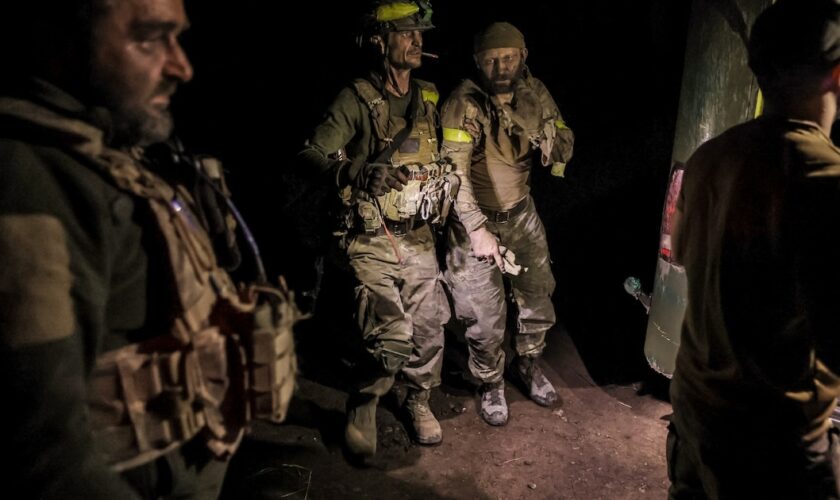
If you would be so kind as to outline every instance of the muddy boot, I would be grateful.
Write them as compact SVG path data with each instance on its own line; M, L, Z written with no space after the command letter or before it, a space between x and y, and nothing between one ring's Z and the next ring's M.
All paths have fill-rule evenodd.
M519 356L516 361L516 366L514 371L524 385L530 398L539 405L547 407L551 406L557 402L558 398L557 394L553 386L545 376L538 365L538 358L529 356Z
M505 397L504 388L504 381L500 381L492 384L485 384L480 388L481 400L481 409L480 414L484 421L491 425L496 426L506 425L508 418L508 408Z
M429 404L430 390L410 390L405 403L405 408L411 419L415 433L416 440L421 444L428 445L436 444L442 442L442 432L440 424L432 412Z
M345 441L348 449L351 453L360 457L372 457L376 452L377 441L376 410L380 396L388 392L395 379L391 376L375 379L359 389L357 393L350 395L347 402L347 422L345 432Z

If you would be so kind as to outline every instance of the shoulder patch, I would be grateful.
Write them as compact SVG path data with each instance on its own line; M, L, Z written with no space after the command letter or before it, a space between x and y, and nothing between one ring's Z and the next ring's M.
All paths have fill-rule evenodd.
M56 217L42 214L0 215L0 299L4 303L0 310L0 341L13 348L48 342L71 336L74 329L74 317L71 295L72 283L69 254L64 228Z
M422 100L427 102L431 102L432 104L436 106L439 100L439 93L434 90L425 89L421 89Z

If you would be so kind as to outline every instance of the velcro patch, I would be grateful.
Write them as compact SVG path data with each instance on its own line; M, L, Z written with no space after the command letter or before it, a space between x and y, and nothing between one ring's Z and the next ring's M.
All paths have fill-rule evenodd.
M73 332L74 320L70 291L72 283L69 254L64 229L59 220L53 216L41 214L0 215L0 335L4 344L14 348L49 342L70 336Z

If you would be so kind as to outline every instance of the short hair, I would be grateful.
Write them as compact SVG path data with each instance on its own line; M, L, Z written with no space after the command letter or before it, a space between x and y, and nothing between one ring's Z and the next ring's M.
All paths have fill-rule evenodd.
M753 25L748 46L749 64L765 93L785 94L795 89L807 89L819 84L840 61L840 0L779 0L760 14Z

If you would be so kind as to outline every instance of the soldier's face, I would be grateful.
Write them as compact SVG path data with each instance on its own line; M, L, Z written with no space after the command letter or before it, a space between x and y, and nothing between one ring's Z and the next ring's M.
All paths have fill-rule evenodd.
M421 31L414 30L412 31L404 31L390 32L385 43L387 43L387 56L389 65L397 69L415 69L421 67L422 48L423 40Z
M192 79L193 70L178 40L179 35L189 26L182 0L120 0L110 3L94 23L92 42L92 85L96 98L112 112L115 140L121 145L145 145L167 139L172 132L172 119L169 110L170 99L178 84Z
M484 51L475 55L475 60L482 77L485 88L492 94L503 94L512 92L515 83L522 77L523 65L527 53L526 49L510 48L497 48Z

